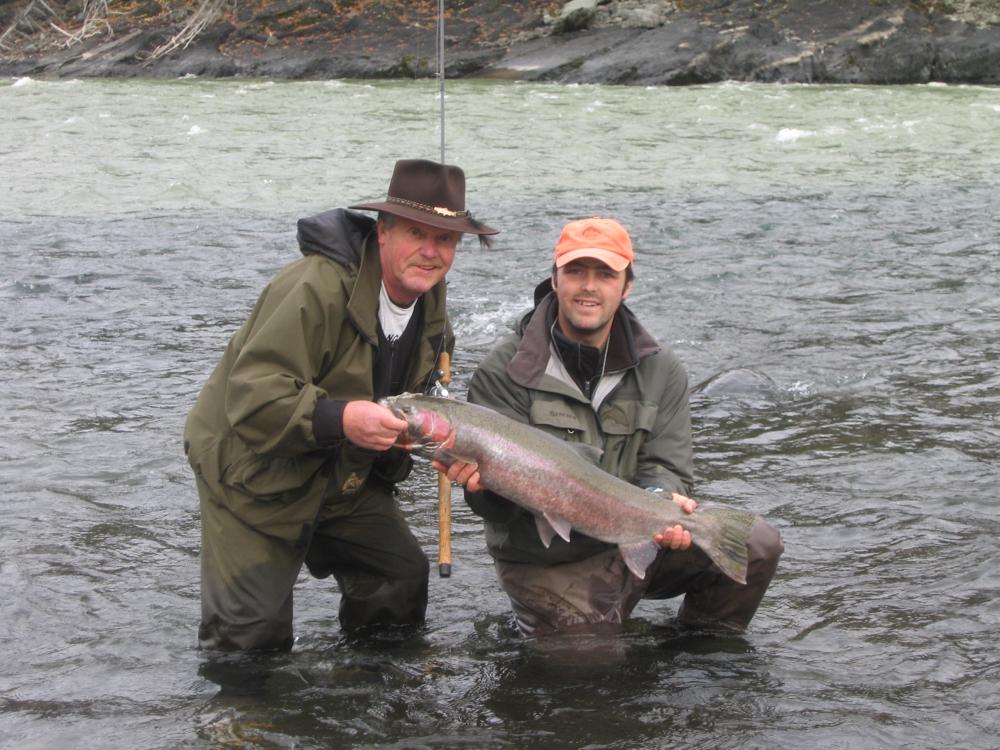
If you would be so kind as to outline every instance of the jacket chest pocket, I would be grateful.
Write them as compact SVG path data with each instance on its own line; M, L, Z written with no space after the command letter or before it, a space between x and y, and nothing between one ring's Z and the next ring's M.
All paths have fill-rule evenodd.
M529 418L530 424L569 442L584 442L599 446L600 440L597 434L596 418L591 410L588 415L568 407L563 401L550 401L542 399L535 399L530 406Z
M627 480L634 476L638 466L638 454L655 424L658 411L656 403L634 400L627 400L607 404L601 411L599 417L601 429L605 436L604 451L601 461L601 467L613 474Z

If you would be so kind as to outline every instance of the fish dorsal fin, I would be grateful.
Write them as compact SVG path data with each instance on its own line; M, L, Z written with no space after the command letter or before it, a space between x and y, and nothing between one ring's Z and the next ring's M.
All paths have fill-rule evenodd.
M601 449L586 443L567 443L565 444L588 462L595 465L599 465L604 451Z
M557 534L563 539L568 542L570 539L571 526L568 522L558 516L550 514L535 515L536 529L543 544L546 548L550 547L552 540Z
M654 541L650 540L619 546L620 553L629 570L639 579L644 579L648 567L654 560L659 552L660 548Z

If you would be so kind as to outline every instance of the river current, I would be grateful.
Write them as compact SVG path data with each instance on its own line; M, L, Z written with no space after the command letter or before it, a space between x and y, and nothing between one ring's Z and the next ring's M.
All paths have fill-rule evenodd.
M531 641L517 636L485 550L480 524L454 492L454 575L432 579L427 627L407 641L355 641L338 630L336 585L302 576L297 586L294 651L281 656L216 658L197 650L199 527L196 494L180 445L184 419L208 373L271 274L296 257L296 218L383 195L397 157L439 158L437 86L431 82L41 81L22 79L0 82L0 487L0 746L7 748L889 748L1000 748L1000 505L1000 226L1000 89L984 87L821 87L735 84L671 89L449 81L446 100L446 158L467 170L469 208L503 232L489 251L466 239L450 276L449 303L458 339L452 390L461 397L475 364L530 303L532 286L546 275L558 229L569 219L601 213L622 220L635 239L637 281L629 303L653 333L683 358L692 384L743 367L773 382L692 397L698 497L753 509L781 529L787 546L780 569L749 631L739 638L685 634L670 625L677 602L642 603L620 637ZM435 476L422 464L403 487L401 502L433 561L436 554Z

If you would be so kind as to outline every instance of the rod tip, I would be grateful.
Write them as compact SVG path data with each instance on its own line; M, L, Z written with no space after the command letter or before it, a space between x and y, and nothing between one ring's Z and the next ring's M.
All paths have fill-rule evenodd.
M440 563L439 566L439 577L443 578L447 578L451 576L451 564L445 563Z

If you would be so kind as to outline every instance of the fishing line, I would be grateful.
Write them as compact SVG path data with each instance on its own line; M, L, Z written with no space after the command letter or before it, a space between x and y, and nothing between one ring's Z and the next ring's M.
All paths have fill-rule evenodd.
M438 17L437 50L440 108L440 163L445 164L445 79L444 46L445 41L444 30L444 0L438 0Z

